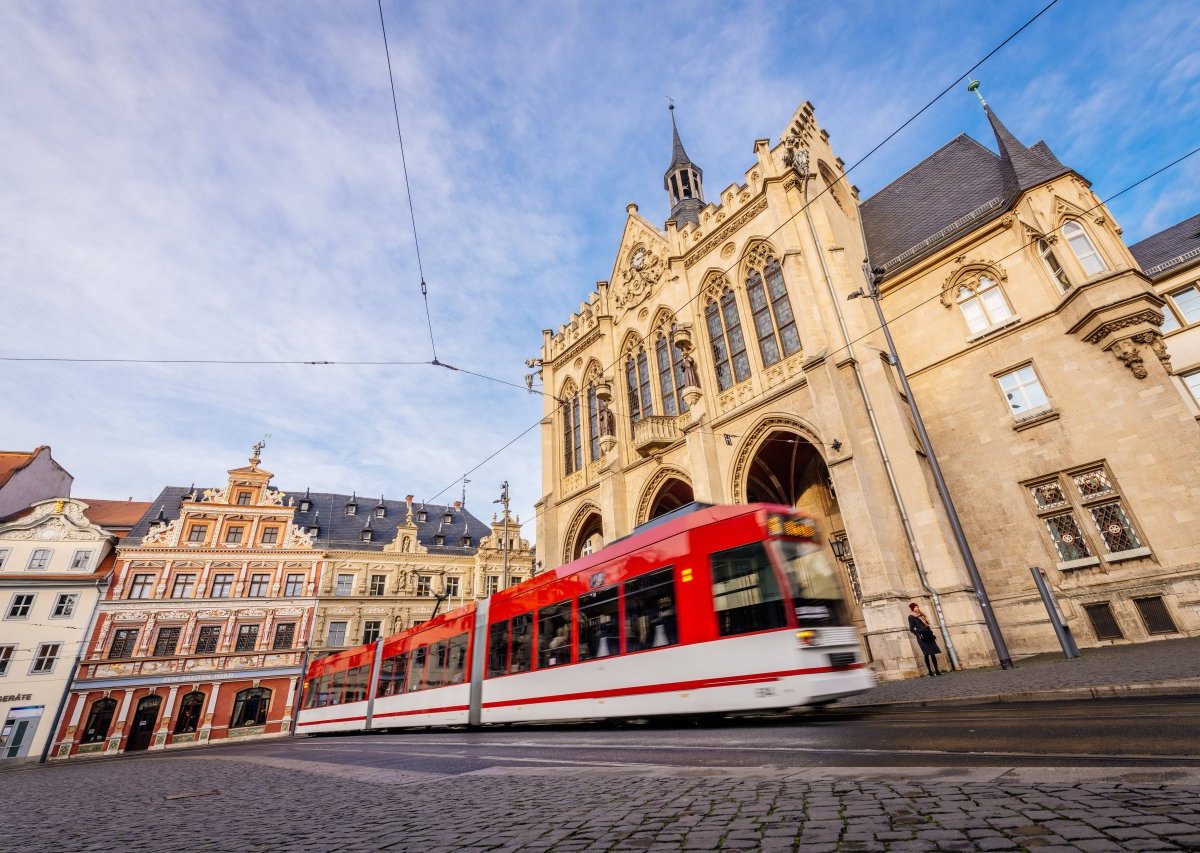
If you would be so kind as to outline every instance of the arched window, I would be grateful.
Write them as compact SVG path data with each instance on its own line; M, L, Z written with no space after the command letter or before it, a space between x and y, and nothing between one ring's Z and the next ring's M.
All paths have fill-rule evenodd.
M1063 233L1085 272L1089 276L1095 275L1106 270L1106 266L1082 225L1076 221L1072 220L1064 224L1062 229Z
M682 398L680 391L682 384L682 370L680 364L683 358L682 352L672 343L668 343L666 336L660 333L657 338L655 346L656 359L663 404L664 414L672 416L689 411L687 404Z
M94 743L103 742L107 737L117 705L116 700L106 698L95 701L89 712L83 734L81 738L81 743Z
M997 283L987 275L981 275L974 286L963 286L959 289L958 304L972 333L980 333L1011 318L1013 314Z
M728 288L721 294L719 308L716 300L710 300L705 308L706 324L713 352L719 390L723 391L735 384L749 378L750 370L736 302L732 291Z
M564 472L569 474L582 468L582 455L580 411L580 400L578 392L572 392L563 403L564 457Z
M588 386L587 394L588 406L588 422L590 443L589 448L589 455L590 461L596 461L600 459L600 435L599 426L600 402L597 396L595 384L591 382Z
M653 416L653 405L647 357L644 349L637 351L636 356L631 353L626 360L626 377L631 421L636 422L644 417Z
M746 286L751 306L753 320L764 367L768 367L800 350L801 344L778 260L768 256L764 265L750 268L747 275Z
M833 173L827 164L822 161L818 163L818 172L829 193L840 208L844 207L838 186L839 180Z
M1050 243L1044 239L1039 239L1037 243L1038 251L1044 262L1050 274L1064 292L1070 289L1071 283L1056 256Z
M190 733L197 732L205 699L205 693L197 691L185 694L182 698L179 708L174 729L174 734Z
M250 726L265 725L272 691L266 688L259 687L242 690L236 694L229 726L231 728Z

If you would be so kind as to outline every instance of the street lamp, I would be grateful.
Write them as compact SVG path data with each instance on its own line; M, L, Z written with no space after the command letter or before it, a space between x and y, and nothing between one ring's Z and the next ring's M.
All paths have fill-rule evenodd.
M503 576L502 588L507 589L509 584L508 571L509 538L508 534L509 512L509 486L508 481L503 481L501 488L501 497L492 503L498 503L503 505L503 536L504 540L503 545L503 563L502 578Z
M921 445L952 529L957 546L969 575L987 628L1002 669L1011 669L1014 665L996 619L985 587L964 532L912 391L903 368L880 303L880 284L886 271L881 267L870 268L867 288L857 290L847 296L847 300L862 297L872 300L889 350L889 355L898 375L911 412Z

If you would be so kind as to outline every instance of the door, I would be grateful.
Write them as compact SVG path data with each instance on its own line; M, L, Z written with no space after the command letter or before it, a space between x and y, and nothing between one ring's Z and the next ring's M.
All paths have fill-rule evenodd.
M161 697L151 695L142 699L138 704L125 750L129 752L147 749L151 742L161 703Z
M42 710L41 705L23 708L15 708L10 711L0 732L0 759L20 759L26 757L29 752Z

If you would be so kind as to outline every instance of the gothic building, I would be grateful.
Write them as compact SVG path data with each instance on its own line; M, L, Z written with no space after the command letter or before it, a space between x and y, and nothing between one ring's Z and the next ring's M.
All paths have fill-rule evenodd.
M541 376L548 395L543 426L543 496L538 507L538 551L548 567L563 564L686 502L777 502L800 507L819 518L878 671L885 679L912 674L919 658L906 623L908 601L919 600L934 614L953 658L964 667L996 663L981 604L925 458L900 378L877 320L870 275L1005 641L1014 658L1058 648L1030 569L1043 569L1080 646L1200 633L1200 434L1195 397L1200 348L1175 345L1198 319L1192 230L1150 240L1159 269L1143 269L1090 184L1042 142L1027 147L985 106L995 149L961 134L865 201L844 178L842 163L805 102L775 142L757 139L745 176L706 198L701 169L689 159L672 120L673 153L665 178L671 217L660 228L631 203L611 272L559 329L543 333Z

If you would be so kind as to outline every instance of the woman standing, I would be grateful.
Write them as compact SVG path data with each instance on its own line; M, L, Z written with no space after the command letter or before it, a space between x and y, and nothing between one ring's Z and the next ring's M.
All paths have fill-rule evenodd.
M930 677L941 674L936 656L942 652L936 641L936 636L929 623L927 618L920 609L917 603L913 602L909 604L910 614L908 618L910 630L916 637L924 657L924 661Z

